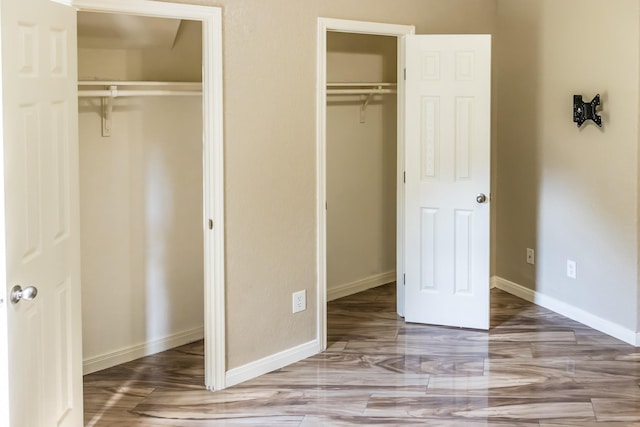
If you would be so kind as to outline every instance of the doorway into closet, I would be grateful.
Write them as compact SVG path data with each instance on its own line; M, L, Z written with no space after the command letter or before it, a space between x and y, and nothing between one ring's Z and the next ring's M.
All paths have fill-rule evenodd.
M329 301L396 281L396 242L397 84L397 37L339 32L327 32L326 65L327 87L326 122L327 260L327 300Z
M402 173L404 166L404 128L398 125L403 114L403 82L401 66L403 62L402 37L415 32L414 26L318 18L318 112L317 116L318 226L318 339L323 349L327 347L327 301L397 281L403 270L403 212ZM399 311L404 301L404 286L396 286Z
M81 256L83 320L83 354L85 374L133 359L204 338L203 192L202 107L202 24L196 21L87 12L78 12L79 147L80 161ZM116 91L117 97L105 96Z
M115 4L105 0L73 0L78 12L78 76L83 268L84 300L83 315L85 323L84 372L88 373L205 337L204 346L204 384L210 391L225 388L224 233L222 95L222 46L221 8L145 1Z
M393 86L387 82L333 82L329 81L332 32L356 36L391 36L397 40L397 78L396 201L396 301L398 314L412 322L483 329L488 329L489 309L489 199L490 105L490 35L416 35L414 26L318 18L318 112L317 116L318 224L318 339L326 349L326 299L350 294L361 288L376 286L375 281L366 278L337 287L344 293L332 295L331 236L338 234L331 230L331 160L330 97L334 95L361 95L360 122L365 121L368 106L373 96L387 92ZM443 269L446 273L431 277L420 273L437 271L429 265L441 260L455 263L454 268ZM445 162L440 161L439 141L441 133L447 139ZM436 191L421 184L431 180L444 183ZM433 216L440 208L447 222L434 222ZM360 222L371 213L361 208ZM353 162L359 169L367 167L363 163ZM443 107L446 114L440 115L440 101ZM458 309L464 316L452 315ZM405 292L410 303L405 307Z
M77 11L115 13L198 21L202 28L202 82L201 109L202 211L200 222L203 244L203 269L205 341L205 386L210 389L224 388L224 253L222 123L222 75L221 8L148 1L76 0L61 2L35 0L11 3L14 7L3 8L3 39L12 41L3 52L3 94L3 111L7 114L3 134L5 145L19 148L5 151L8 164L16 166L5 171L7 185L3 187L3 197L11 201L4 210L7 220L7 249L7 285L17 283L33 286L28 295L37 299L12 311L4 310L14 333L5 334L0 357L9 364L1 375L6 379L8 393L0 393L0 407L9 408L8 395L12 395L11 406L28 410L11 411L19 416L10 421L16 425L80 425L82 417L82 318L80 264L81 258L79 204L78 111L77 68ZM155 351L155 344L167 344L165 338L97 355L92 361L97 363L122 356ZM113 104L108 88L97 95L103 108L96 113L100 133L113 124ZM134 311L121 309L130 305L129 295L119 294L109 300L101 300L98 309L109 306L124 316ZM99 332L102 339L111 339L119 330L112 318L104 318ZM106 210L95 209L94 214L104 220L91 225L100 228L118 208L125 212L130 206L109 206ZM105 155L96 165L88 180L105 171L105 163L115 159ZM113 274L107 285L114 288L126 275ZM134 70L135 62L125 58L121 70ZM154 238L163 235L162 222L155 221L160 228L148 235ZM131 188L108 187L109 192L134 192ZM130 249L129 242L115 242L111 238L110 243L118 243L117 250ZM156 299L154 309L161 309L168 299ZM158 192L149 195L149 200L162 200ZM4 426L9 417L6 410L0 417ZM42 372L47 372L46 388L42 383ZM129 221L124 226L137 227L136 221ZM97 238L106 239L112 237L105 233ZM132 194L129 205L137 201ZM124 332L133 336L132 328ZM118 173L108 178L119 179Z

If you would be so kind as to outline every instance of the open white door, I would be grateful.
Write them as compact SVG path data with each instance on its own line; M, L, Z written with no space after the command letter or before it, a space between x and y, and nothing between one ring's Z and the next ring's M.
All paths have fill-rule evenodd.
M411 322L481 329L489 329L490 255L490 157L491 35L416 35L405 37L406 85L405 112L406 116L405 131L405 320Z
M1 3L3 143L5 178L6 275L7 301L16 285L25 289L20 301L6 303L8 334L9 398L9 426L14 427L44 427L79 426L83 424L82 391L80 273L78 187L76 10L48 0L6 0ZM31 287L37 288L37 295L33 294Z

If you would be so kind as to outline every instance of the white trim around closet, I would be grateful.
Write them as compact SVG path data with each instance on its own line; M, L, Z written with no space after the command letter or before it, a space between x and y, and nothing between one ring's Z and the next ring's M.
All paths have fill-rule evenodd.
M143 0L72 0L71 5L80 10L86 11L139 15L144 16L193 20L202 22L203 52L203 143L204 190L203 194L204 218L203 231L204 235L205 319L204 331L205 339L205 384L208 390L219 390L225 388L226 364L225 331L224 212L223 126L222 71L222 19L221 8ZM209 228L210 220L213 228Z
M327 176L326 163L326 133L327 75L326 71L327 61L327 31L398 37L397 102L398 120L397 155L397 261L397 283L402 283L399 279L403 273L404 257L403 253L404 217L403 181L404 161L404 127L400 125L404 120L404 80L399 77L403 75L403 36L415 33L415 26L325 18L319 17L317 23L317 78L316 89L317 93L316 140L316 174L317 256L317 339L322 351L327 347L327 273L327 257L326 230L327 226L326 183ZM404 298L404 291L398 291L398 297Z

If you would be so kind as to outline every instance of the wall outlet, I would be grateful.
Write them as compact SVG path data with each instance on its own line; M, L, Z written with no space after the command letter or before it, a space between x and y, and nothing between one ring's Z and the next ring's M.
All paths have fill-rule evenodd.
M301 312L302 311L306 310L306 290L302 290L302 291L295 292L294 291L292 300L293 302L293 313Z
M567 260L567 269L566 273L568 278L575 279L577 278L577 265L576 261L571 260Z
M526 262L529 264L533 265L535 262L535 256L534 249L528 248L526 250Z

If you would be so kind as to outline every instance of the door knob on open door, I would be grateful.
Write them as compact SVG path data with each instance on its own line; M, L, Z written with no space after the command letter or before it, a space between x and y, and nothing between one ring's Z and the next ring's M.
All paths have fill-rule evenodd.
M481 193L477 195L476 199L477 203L481 204L486 203L487 199L487 197L485 194Z
M36 297L38 292L36 287L33 286L29 286L23 289L18 284L11 290L10 299L13 304L17 304L19 302L23 299L28 300L32 300Z

